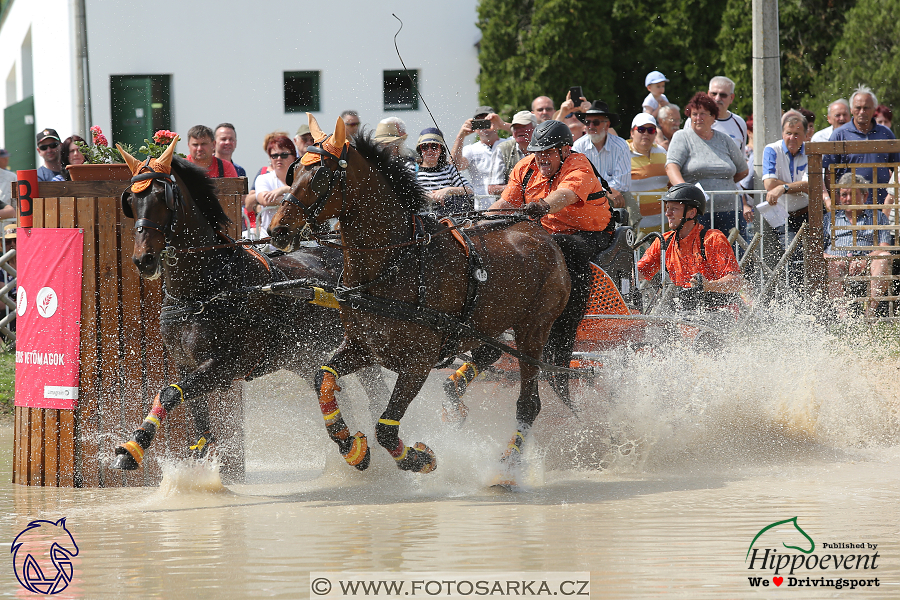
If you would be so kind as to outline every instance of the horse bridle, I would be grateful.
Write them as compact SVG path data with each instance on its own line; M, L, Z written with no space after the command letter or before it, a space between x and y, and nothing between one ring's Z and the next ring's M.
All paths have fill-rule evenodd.
M143 218L135 220L133 228L139 234L144 228L156 231L163 235L168 246L170 238L174 231L177 220L177 208L183 206L183 197L175 179L174 175L155 171L150 165L150 156L140 168L148 168L150 172L137 174L132 177L129 186L122 192L121 199L123 214L129 218L134 219L134 214L130 203L125 200L129 194L133 194L132 189L133 184L143 181L150 180L160 181L163 185L165 190L165 199L166 205L170 212L170 217L166 225L160 225L149 219Z
M320 163L312 177L308 186L311 192L317 195L316 201L308 207L296 198L291 191L287 192L282 199L282 204L289 203L299 207L304 214L307 224L315 234L321 231L321 225L317 219L336 185L340 185L343 203L345 199L347 170L347 155L349 144L344 144L340 157L334 155L323 148L321 143L307 147L306 151L320 155ZM285 182L288 186L292 186L294 168L302 161L302 156L296 159L289 168ZM326 156L331 158L339 165L336 170L330 169L325 160Z

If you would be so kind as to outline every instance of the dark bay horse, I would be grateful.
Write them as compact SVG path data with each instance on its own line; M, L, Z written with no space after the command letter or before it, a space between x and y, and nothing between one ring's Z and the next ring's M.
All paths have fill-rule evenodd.
M427 473L436 467L436 457L424 443L408 447L399 438L400 421L432 369L441 359L482 346L482 342L452 325L416 321L416 314L449 315L470 325L482 335L494 337L512 327L518 351L539 360L551 327L565 306L571 284L561 251L537 222L519 221L466 228L471 246L447 233L443 225L416 215L426 208L426 198L413 173L365 135L357 136L355 147L346 142L343 121L338 118L334 135L326 136L310 114L309 125L317 143L292 168L293 186L270 226L274 245L288 250L330 218L339 218L344 256L343 291L338 290L345 333L344 343L319 374L317 389L323 411L329 410L339 377L376 363L399 374L392 396L376 427L377 441L394 457L400 469ZM521 386L516 408L517 429L502 460L509 470L518 465L522 444L539 411L538 366L520 360ZM331 420L328 433L347 429L339 421ZM360 307L360 298L369 300L366 310ZM479 262L473 270L472 261L477 254ZM472 290L475 279L479 281L473 298Z
M304 278L332 285L337 281L341 260L339 251L322 248L304 248L300 251L270 259L254 250L232 244L222 231L229 221L204 170L172 154L174 142L162 157L144 163L122 152L134 175L131 186L122 196L124 214L135 219L133 260L143 278L163 278L163 299L160 326L164 344L179 373L179 380L165 387L154 400L149 413L130 439L116 448L112 468L137 469L167 413L185 401L190 406L198 436L194 456L203 457L214 439L209 430L208 393L229 388L234 380L254 378L286 368L312 383L319 368L343 338L338 311L290 296L256 293L237 293L243 288L284 280ZM370 399L370 407L383 406L389 393L378 371L360 379ZM348 462L361 469L368 463L368 453L351 456L344 452Z

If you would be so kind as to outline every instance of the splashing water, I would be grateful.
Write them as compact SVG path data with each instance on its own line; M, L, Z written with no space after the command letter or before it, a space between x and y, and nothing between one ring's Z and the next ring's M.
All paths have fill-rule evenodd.
M631 356L620 365L605 369L604 377L595 388L583 390L584 427L551 428L542 435L547 456L556 468L600 469L661 472L686 468L730 468L812 456L832 456L874 446L885 447L900 442L900 422L896 392L900 377L896 355L887 346L890 340L874 336L871 329L828 331L807 318L786 311L771 313L751 331L742 333L715 352L696 351L684 343L656 352L643 352ZM554 457L553 447L561 448Z
M219 494L229 492L222 482L219 472L220 463L216 456L201 460L190 459L176 460L159 460L163 476L156 495L164 498L186 494Z

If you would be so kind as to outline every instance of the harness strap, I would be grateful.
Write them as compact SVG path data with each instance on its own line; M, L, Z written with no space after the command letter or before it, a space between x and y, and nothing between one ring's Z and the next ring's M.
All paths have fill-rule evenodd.
M216 157L217 164L218 168L218 173L217 177L222 179L225 175L224 174L224 165L222 159Z
M484 344L509 354L521 361L549 372L579 374L580 370L551 365L526 354L476 330L472 326L444 313L422 306L414 306L401 301L360 294L338 297L338 302L355 310L360 310L380 316L403 320L425 326L437 331L455 329L460 337L477 339Z

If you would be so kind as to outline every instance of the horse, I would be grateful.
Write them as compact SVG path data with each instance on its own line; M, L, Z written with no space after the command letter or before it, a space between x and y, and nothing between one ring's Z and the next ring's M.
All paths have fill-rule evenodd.
M134 175L131 186L121 195L124 215L135 220L133 262L144 279L163 279L163 298L160 321L161 336L171 359L176 363L180 380L165 387L156 395L148 415L129 440L116 447L112 468L130 470L137 469L167 413L186 401L190 407L198 438L192 449L196 458L205 457L215 439L209 428L208 394L231 387L233 380L256 378L283 368L296 373L312 385L318 367L343 339L337 306L325 307L285 295L239 292L281 280L305 279L333 286L341 264L340 252L316 246L270 259L254 249L236 244L222 232L228 219L204 170L174 155L174 141L159 159L137 160L119 148ZM389 393L379 371L371 371L359 378L370 400L370 411L384 404ZM368 455L352 456L351 465L364 468Z
M428 199L409 168L373 141L370 133L356 136L354 146L347 141L343 121L338 118L333 135L324 134L312 115L307 117L316 142L289 170L291 188L270 226L273 245L289 251L328 219L338 217L344 263L342 287L336 289L345 335L342 345L318 374L316 387L323 410L330 410L339 378L368 365L379 364L399 374L386 409L376 425L376 441L391 454L399 469L427 473L437 468L435 453L422 441L409 448L399 437L400 421L432 369L439 361L482 346L511 327L520 359L521 385L516 407L517 428L501 460L501 467L512 474L521 466L521 448L541 408L538 387L539 361L552 324L565 307L572 286L562 253L538 222L514 218L463 229L421 216Z

